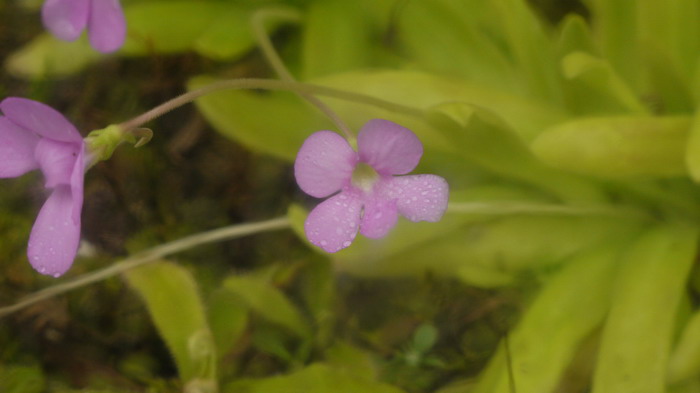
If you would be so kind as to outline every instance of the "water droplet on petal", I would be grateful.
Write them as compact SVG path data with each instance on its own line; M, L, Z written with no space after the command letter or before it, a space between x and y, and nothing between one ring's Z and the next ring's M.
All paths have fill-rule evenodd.
M351 244L351 242L349 241L345 241L343 244L344 247L349 247Z
M327 241L323 240L321 241L320 242L321 246L323 246L327 245Z

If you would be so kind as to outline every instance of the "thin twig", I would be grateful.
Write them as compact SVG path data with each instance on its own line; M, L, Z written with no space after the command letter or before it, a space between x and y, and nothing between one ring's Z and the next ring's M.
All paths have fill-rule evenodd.
M117 275L134 268L163 258L169 255L183 251L201 245L218 241L228 240L264 232L288 228L290 224L286 216L254 223L238 224L203 232L183 238L148 249L114 264L106 268L79 276L66 282L38 291L26 297L14 304L0 308L0 318L8 315L33 304L70 291Z

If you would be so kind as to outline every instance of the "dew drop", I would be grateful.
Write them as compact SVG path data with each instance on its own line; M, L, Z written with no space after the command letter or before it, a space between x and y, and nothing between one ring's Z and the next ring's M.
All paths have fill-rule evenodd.
M336 230L336 234L338 235L342 235L343 233L343 229L341 227L337 227Z
M320 240L320 245L323 246L327 245L327 241L323 240L321 242Z
M52 274L53 277L56 278L60 277L61 275L62 274L55 272L57 273Z
M351 242L349 241L345 241L343 244L344 247L349 247L351 244Z

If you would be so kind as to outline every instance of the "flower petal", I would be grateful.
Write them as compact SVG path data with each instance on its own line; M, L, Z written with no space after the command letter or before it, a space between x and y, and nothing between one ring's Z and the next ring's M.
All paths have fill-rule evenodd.
M389 200L381 198L373 198L364 203L364 211L360 226L360 233L369 238L380 238L386 236L390 229L394 227L398 219L398 213L396 204L396 200Z
M63 274L70 268L76 255L80 238L80 221L76 222L71 219L74 202L70 186L62 185L56 188L44 204L33 226L28 245L28 257L32 266L40 273L57 277Z
M0 102L0 108L8 119L20 126L41 136L63 142L79 142L83 139L77 130L62 114L50 107L42 103L27 99L16 97L9 97Z
M381 119L374 119L367 122L362 128L358 136L358 147L360 160L370 165L379 173L385 175L397 175L409 173L416 167L423 153L423 148L422 144L416 135L408 129L390 121Z
M351 192L343 192L324 201L311 211L305 222L305 232L310 242L328 252L333 253L349 246L356 236L359 227L362 202L359 195Z
M87 24L89 8L89 0L46 0L42 8L42 17L45 27L58 38L63 40L72 41L78 38Z
M349 182L354 168L357 162L357 155L344 138L332 131L318 131L307 138L297 154L294 168L297 182L299 186L305 193L318 198L325 197L339 190Z
M44 138L38 142L34 155L45 177L45 187L52 188L62 184L67 185L71 183L71 179L76 163L77 157L81 149L81 144L74 143L60 142Z
M119 0L92 0L88 25L89 39L92 46L99 51L105 53L112 52L118 49L123 45L126 34L126 25L125 18Z
M21 176L27 172L38 168L39 164L34 157L34 150L39 139L37 135L21 128L13 123L5 117L0 117L0 178L9 178Z
M84 173L86 165L85 164L84 154L85 148L84 144L81 144L71 175L70 182L73 202L72 211L72 218L74 222L79 225L80 223L84 189Z
M408 176L395 177L383 184L384 189L382 191L388 198L396 200L399 213L408 219L415 222L420 221L427 221L434 222L439 221L447 208L449 191L449 187L444 178L434 175L412 175Z

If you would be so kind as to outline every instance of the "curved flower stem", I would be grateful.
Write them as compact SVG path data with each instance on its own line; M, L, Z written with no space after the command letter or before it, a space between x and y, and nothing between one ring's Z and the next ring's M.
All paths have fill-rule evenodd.
M374 106L394 112L416 117L423 117L423 109L406 106L363 94L350 92L319 85L290 81L250 78L241 78L239 79L223 80L183 94L168 101L132 119L118 125L126 133L172 110L189 103L200 97L219 90L236 89L254 89L275 90L295 92L301 94L328 96L345 100Z
M298 22L302 19L299 13L291 9L275 8L269 8L256 11L251 18L251 26L255 37L262 52L270 65L282 80L289 81L297 81L289 71L275 49L265 29L264 24L266 20L275 19L293 22ZM316 107L328 117L345 135L347 139L353 139L353 134L351 130L343 120L329 107L317 98L309 94L303 93L299 93L300 96Z
M528 203L496 202L489 203L483 202L466 202L464 203L450 203L447 209L447 213L497 216L516 215L551 215L574 216L604 216L626 218L641 220L647 220L652 218L642 212L637 210L626 208L602 207L587 207L560 205Z
M102 280L112 277L139 266L159 260L169 255L187 250L197 246L218 241L233 239L264 232L288 228L290 227L290 223L286 216L259 222L238 224L207 231L186 237L148 249L101 270L85 274L63 283L38 291L14 304L0 308L0 318L41 301Z

